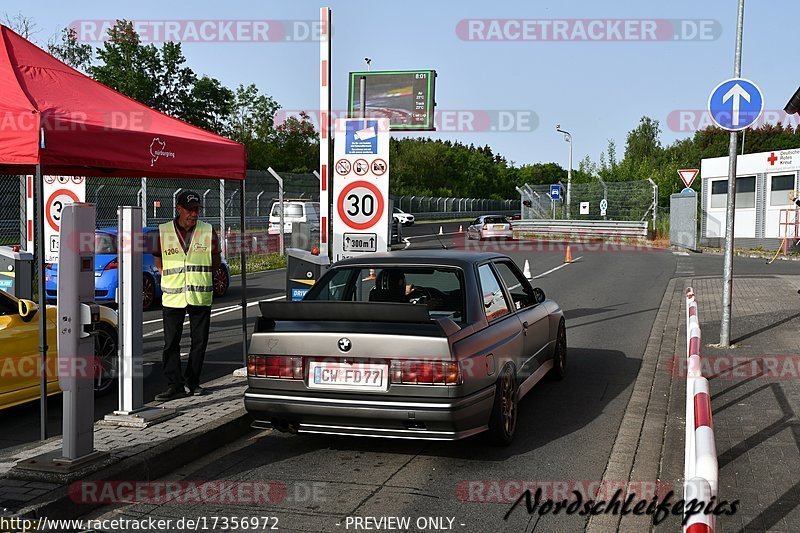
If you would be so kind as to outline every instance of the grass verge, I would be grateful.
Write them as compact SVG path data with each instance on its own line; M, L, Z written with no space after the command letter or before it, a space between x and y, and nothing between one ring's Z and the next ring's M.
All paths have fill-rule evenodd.
M247 272L250 273L277 269L286 267L286 256L275 253L248 255L246 258ZM241 274L241 264L239 256L228 258L231 276Z

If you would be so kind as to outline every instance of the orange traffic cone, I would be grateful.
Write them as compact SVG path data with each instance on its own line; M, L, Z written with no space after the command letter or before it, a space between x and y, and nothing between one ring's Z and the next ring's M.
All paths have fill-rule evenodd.
M568 245L566 249L566 254L565 256L564 263L572 263L571 252L569 245Z
M461 224L459 227L459 233L463 233L463 227Z

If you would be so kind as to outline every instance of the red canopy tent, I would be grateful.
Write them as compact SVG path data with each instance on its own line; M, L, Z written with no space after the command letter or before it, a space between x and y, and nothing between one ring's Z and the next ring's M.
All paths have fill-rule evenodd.
M0 174L36 174L38 206L36 249L43 250L41 177L43 172L53 175L127 177L207 178L240 180L241 229L244 233L244 180L246 172L245 147L239 143L196 127L154 110L103 85L63 63L5 26L0 25ZM243 342L246 343L245 256L241 250L242 286ZM45 307L43 263L39 252L39 298L41 309ZM46 352L46 321L40 320L43 370ZM46 435L46 401L42 396L42 437ZM45 377L42 371L43 394Z

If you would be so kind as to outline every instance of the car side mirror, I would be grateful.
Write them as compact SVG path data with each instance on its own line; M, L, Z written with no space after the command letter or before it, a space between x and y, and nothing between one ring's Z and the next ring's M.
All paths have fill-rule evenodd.
M533 290L534 297L536 298L536 303L538 304L544 302L546 298L546 296L544 292L541 288L537 287L536 286Z
M24 299L20 299L18 302L18 309L20 317L24 322L30 321L35 315L39 307L32 301Z

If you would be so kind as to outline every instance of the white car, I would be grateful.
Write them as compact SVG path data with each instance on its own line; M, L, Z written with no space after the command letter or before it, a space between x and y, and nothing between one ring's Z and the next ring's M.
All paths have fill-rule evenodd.
M319 212L319 202L315 202L298 200L284 200L284 234L288 234L292 233L292 223L297 222L305 222L310 223L312 227L319 228L320 221ZM276 234L280 233L280 202L274 202L271 208L269 217L268 234Z
M414 215L405 212L400 209L395 207L393 210L393 218L397 220L404 226L410 226L414 224L415 219Z
M499 239L514 240L513 227L505 217L500 215L482 215L473 221L467 230L467 238L480 240L489 239Z

